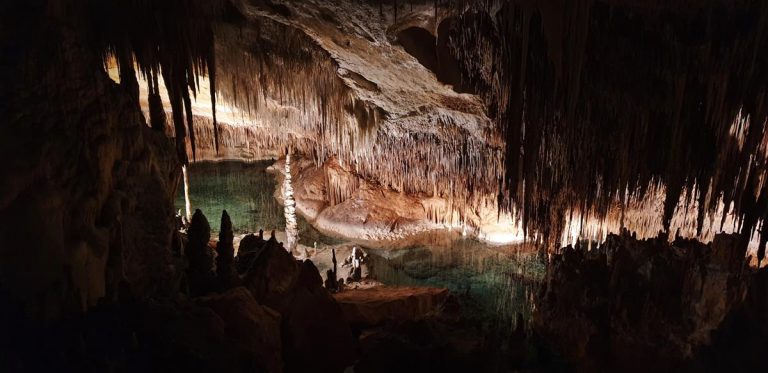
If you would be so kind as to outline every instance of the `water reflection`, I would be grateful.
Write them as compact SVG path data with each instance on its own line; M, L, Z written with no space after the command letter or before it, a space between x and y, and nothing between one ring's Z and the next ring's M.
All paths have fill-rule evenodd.
M349 246L353 244L364 247L372 258L372 274L380 281L389 285L438 286L448 288L461 299L466 315L472 318L487 320L492 319L496 323L512 323L519 311L527 320L532 310L534 292L546 269L532 251L519 244L510 246L492 246L473 239L464 238L458 233L445 232L424 234L396 247L379 243L351 242L322 234L298 216L299 244L310 247L316 242L321 250L330 246ZM283 209L274 197L277 184L274 176L265 172L273 161L262 161L253 163L234 162L194 163L189 166L190 198L193 209L199 208L206 214L214 232L219 230L219 214L224 208L229 212L236 233L256 232L260 229L281 231L285 229L285 219ZM184 192L180 190L176 200L177 208L184 209Z
M268 232L274 229L282 232L285 228L285 219L283 209L274 197L277 184L274 176L267 173L267 168L275 162L268 160L249 163L234 161L212 162L198 162L189 165L190 189L190 198L193 209L201 209L207 216L213 232L217 233L219 229L221 211L226 209L231 218L235 233L240 234L256 232L262 229ZM343 243L344 241L323 235L302 218L297 216L300 244L311 247L316 242L320 245L331 245ZM175 202L175 208L184 210L185 204L183 190L179 190Z
M516 315L520 312L527 321L532 311L534 293L544 274L545 267L530 250L524 250L521 246L493 247L473 239L456 239L448 246L417 246L400 250L368 250L373 260L372 274L384 284L446 287L461 298L466 316L476 319L492 319L512 325Z

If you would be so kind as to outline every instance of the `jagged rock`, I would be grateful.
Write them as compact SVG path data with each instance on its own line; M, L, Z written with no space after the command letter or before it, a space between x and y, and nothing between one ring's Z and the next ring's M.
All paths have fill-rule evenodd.
M238 253L238 262L247 263L244 278L245 285L259 302L277 310L282 316L282 325L286 371L297 372L316 370L333 372L342 370L353 363L355 356L355 342L348 324L344 319L340 307L322 285L322 278L313 263L308 260L300 264L276 240L273 235L269 240L264 241L255 236L241 240L241 248ZM261 247L254 246L261 243Z
M267 242L263 238L263 231L261 229L259 235L249 234L245 236L240 240L235 261L235 265L238 274L243 275L247 273L256 260L264 250Z
M298 264L291 254L286 251L273 236L268 240L259 242L258 238L244 238L241 242L241 248L246 245L245 251L238 252L238 263L245 263L244 279L245 285L253 294L256 299L263 303L271 305L277 304L281 299L285 298L295 285L299 272ZM259 243L263 246L258 247L252 246Z
M217 255L216 260L216 272L220 289L227 289L233 286L236 282L237 278L237 274L234 261L234 244L233 246L234 235L230 218L225 209L222 213L220 228L219 239L216 246L216 251Z
M279 372L283 371L282 350L282 344L280 332L280 323L281 319L279 313L263 305L259 305L247 289L243 287L239 287L226 291L224 294L195 299L197 304L211 309L223 320L225 334L232 338L246 356L254 356L259 363L269 372Z
M671 369L694 357L701 347L710 343L711 332L718 329L730 312L743 301L746 288L740 277L749 275L745 271L745 248L737 235L718 235L712 244L705 245L693 240L678 240L670 244L663 238L638 241L625 233L619 236L611 234L600 248L587 251L583 248L566 248L562 255L554 256L548 268L545 284L538 301L534 319L537 330L557 343L571 359L586 369L598 369L607 362L614 364L613 368L628 367L650 367Z
M188 242L185 253L189 262L188 274L190 287L190 293L193 295L202 295L214 289L214 254L209 245L210 239L210 225L200 209L196 209L187 232Z

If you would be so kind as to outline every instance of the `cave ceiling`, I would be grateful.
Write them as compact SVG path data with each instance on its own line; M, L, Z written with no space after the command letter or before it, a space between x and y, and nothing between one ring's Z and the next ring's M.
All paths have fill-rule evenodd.
M504 213L513 212L523 228L555 238L574 220L596 219L600 223L610 216L622 227L633 209L650 209L655 221L639 227L649 236L660 230L675 232L675 220L693 235L727 225L748 235L761 228L768 209L768 190L765 185L768 60L768 6L760 1L455 1L236 1L218 2L209 34L195 22L182 40L215 40L209 48L182 44L187 61L157 58L148 64L140 47L108 48L119 60L126 58L121 50L134 51L140 76L159 75L150 67L164 65L162 76L171 79L169 100L177 140L193 126L184 124L185 84L194 93L200 77L209 76L231 127L248 128L251 135L273 146L298 152L321 162L336 156L364 177L408 193L437 194L455 201L459 209L494 204ZM214 121L213 101L210 110L194 114ZM164 66L183 66L176 78ZM204 137L218 143L219 129Z

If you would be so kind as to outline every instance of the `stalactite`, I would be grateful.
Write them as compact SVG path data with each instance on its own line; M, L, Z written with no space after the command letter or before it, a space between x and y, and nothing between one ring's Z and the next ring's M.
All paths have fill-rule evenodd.
M148 80L149 89L148 100L148 108L151 127L158 131L164 131L166 124L166 116L159 90L157 75L153 73L152 77Z
M525 237L552 245L600 235L623 226L649 235L662 230L707 238L716 228L715 220L726 227L741 224L745 234L755 231L768 216L768 200L762 198L766 175L766 80L766 30L768 6L751 0L727 10L703 7L646 7L634 3L616 4L589 0L528 2L512 0L434 2L435 30L449 30L443 36L462 69L462 80L479 92L495 129L461 106L467 102L444 99L425 121L387 112L376 100L358 95L348 84L370 84L373 92L380 87L341 68L332 52L291 20L245 15L242 23L217 25L215 49L196 44L213 45L213 33L195 15L190 29L181 33L178 60L129 38L131 47L123 50L121 43L106 49L131 51L141 74L152 81L162 71L173 110L174 134L186 159L188 134L193 159L197 150L237 147L292 150L312 158L318 166L334 159L362 178L402 192L447 198L449 203L429 211L435 222L472 226L464 220L482 206L500 206L500 221L509 218L525 232ZM189 89L194 93L206 69L211 85L212 120L189 112ZM241 123L218 127L217 108L236 107L249 116ZM352 194L357 186L345 180L328 179L332 204ZM180 4L179 14L199 14ZM163 25L148 23L137 25L152 30ZM382 7L381 22L391 21ZM167 46L166 37L151 45ZM375 15L376 3L364 5ZM705 14L707 29L698 29Z
M189 106L189 90L195 94L198 76L208 74L215 85L213 24L221 11L224 0L166 0L155 2L139 0L115 1L83 0L74 2L72 12L81 12L79 19L86 20L95 49L101 53L105 61L115 56L121 73L133 76L133 65L137 66L142 75L147 79L155 81L158 73L162 72L173 110L173 120L176 129L177 149L180 160L186 164L184 110L190 127L192 122ZM137 85L133 85L131 79L123 80L134 93L138 93ZM215 121L215 87L211 90ZM194 138L190 137L193 148L195 143ZM188 128L191 137L194 132Z
M654 185L663 185L663 207L650 225L674 234L679 214L693 218L685 230L694 236L706 236L705 227L713 217L725 221L730 210L738 216L748 237L768 210L768 204L759 198L760 189L750 177L766 178L764 139L768 90L768 60L762 52L768 45L764 26L768 20L768 5L758 1L748 1L727 9L700 5L664 7L585 1L564 2L551 0L534 3L512 0L493 0L484 2L460 1L453 6L451 18L454 25L448 35L454 56L462 63L465 76L475 84L489 106L497 108L496 123L506 136L505 169L502 188L502 209L520 208L525 227L553 235L579 235L566 227L587 228L573 220L560 230L563 212L572 211L578 220L591 215L599 227L610 218L632 222L630 217L618 218L627 198L631 204L641 203ZM702 19L709 26L701 30ZM635 222L635 229L647 230Z
M191 100L189 96L189 91L183 90L182 94L183 104L185 112L185 116L187 121L187 129L191 147L193 160L194 162L196 159L196 147L195 140L194 121L193 117Z

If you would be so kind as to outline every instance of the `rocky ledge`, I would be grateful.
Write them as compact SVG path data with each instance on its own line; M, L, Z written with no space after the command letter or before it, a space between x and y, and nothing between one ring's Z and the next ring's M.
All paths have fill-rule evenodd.
M353 326L373 326L381 324L387 321L415 321L433 316L441 311L449 297L449 291L444 288L416 287L398 287L381 286L372 288L347 290L333 295L335 299L341 308L346 320Z

